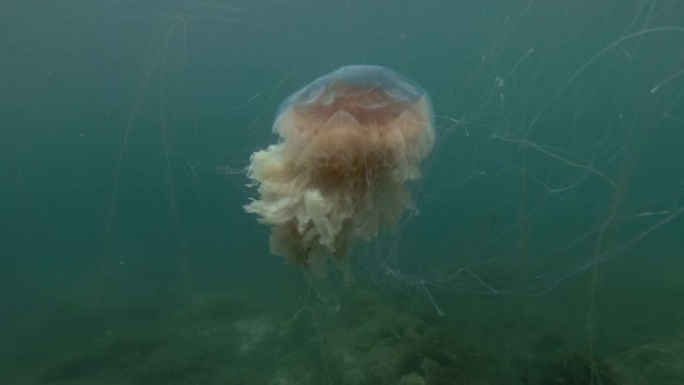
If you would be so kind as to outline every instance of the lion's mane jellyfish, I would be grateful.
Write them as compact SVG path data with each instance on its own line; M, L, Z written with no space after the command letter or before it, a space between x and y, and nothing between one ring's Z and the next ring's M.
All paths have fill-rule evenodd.
M257 188L260 196L245 206L246 212L257 214L260 223L271 226L270 247L272 253L284 257L289 261L305 266L315 275L325 276L328 261L333 259L342 270L347 281L350 277L347 259L353 241L372 239L381 229L391 227L407 209L412 209L412 202L406 182L419 178L421 162L431 150L435 139L431 104L428 94L419 85L397 73L379 66L353 65L343 67L314 81L289 97L279 107L273 129L281 138L280 142L252 154L247 174Z

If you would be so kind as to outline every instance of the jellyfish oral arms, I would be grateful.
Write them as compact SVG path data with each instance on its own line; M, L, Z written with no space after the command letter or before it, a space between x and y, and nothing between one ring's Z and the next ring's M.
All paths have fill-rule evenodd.
M284 257L289 261L309 267L314 272L322 273L328 257L340 262L345 261L354 242L372 239L378 232L395 224L404 211L413 206L406 182L420 178L420 164L432 149L434 142L432 107L428 94L418 85L397 73L380 66L353 65L344 67L317 79L283 101L277 113L273 129L281 138L279 142L252 154L248 171L253 186L258 188L259 197L245 206L246 211L257 215L260 223L271 226L270 247L272 253Z

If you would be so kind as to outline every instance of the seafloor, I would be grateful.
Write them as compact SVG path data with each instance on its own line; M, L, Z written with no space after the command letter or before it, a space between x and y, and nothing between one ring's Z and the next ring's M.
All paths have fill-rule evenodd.
M48 384L167 384L256 384L273 385L342 384L346 385L489 384L571 385L594 384L684 384L684 314L677 304L684 293L684 280L677 276L634 276L639 269L601 267L539 297L496 296L446 290L433 292L444 314L440 316L425 294L411 287L359 280L350 287L339 289L340 310L334 311L319 301L300 276L289 275L274 279L189 288L169 282L143 295L122 294L116 284L97 284L89 289L61 294L29 315L7 327L3 336L0 384L17 385Z

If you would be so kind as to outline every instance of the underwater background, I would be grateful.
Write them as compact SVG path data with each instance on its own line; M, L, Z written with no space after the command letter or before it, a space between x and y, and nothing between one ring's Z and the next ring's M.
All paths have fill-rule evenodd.
M538 1L242 0L230 1L130 0L4 0L0 8L0 384L540 384L684 384L684 3L677 0ZM271 124L281 100L316 78L347 64L378 64L413 78L431 94L438 140L419 181L411 185L417 211L367 243L356 244L350 257L355 279L347 286L333 267L326 278L340 310L317 298L305 270L269 253L268 230L242 209L256 194L244 172L252 153L278 141Z

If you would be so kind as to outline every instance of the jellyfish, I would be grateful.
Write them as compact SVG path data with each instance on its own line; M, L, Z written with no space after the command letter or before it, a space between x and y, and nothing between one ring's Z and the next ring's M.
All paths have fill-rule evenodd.
M306 268L317 276L325 275L331 262L338 266L347 283L351 278L348 258L354 242L370 241L381 231L392 228L405 212L414 209L408 184L421 176L420 166L433 147L435 139L431 101L425 90L413 81L387 68L371 65L348 65L317 79L284 100L277 111L272 131L280 136L280 141L252 154L247 171L251 186L257 188L259 196L244 207L247 212L257 215L260 223L271 227L270 252Z

